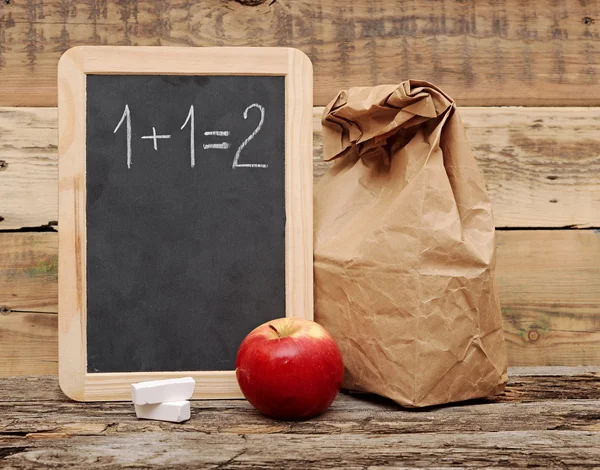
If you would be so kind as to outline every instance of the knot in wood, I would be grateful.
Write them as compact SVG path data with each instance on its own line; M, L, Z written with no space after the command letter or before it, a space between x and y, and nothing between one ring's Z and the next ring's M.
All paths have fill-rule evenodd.
M7 315L11 313L11 308L7 306L2 305L1 307L0 305L0 315Z
M4 160L0 160L0 171L6 170L8 167L8 162L7 162Z
M587 16L583 18L582 23L586 25L591 25L595 23L595 20L592 18Z
M533 329L528 332L527 337L530 342L534 342L538 340L540 336L539 332L537 330Z

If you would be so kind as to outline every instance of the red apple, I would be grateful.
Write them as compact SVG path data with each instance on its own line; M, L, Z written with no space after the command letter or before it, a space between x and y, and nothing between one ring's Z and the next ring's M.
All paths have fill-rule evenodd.
M236 375L238 383L245 397L253 406L266 415L277 419L298 420L313 417L325 411L333 401L340 389L344 371L341 353L332 336L320 325L312 321L300 318L280 318L263 324L250 332L240 345L236 360Z

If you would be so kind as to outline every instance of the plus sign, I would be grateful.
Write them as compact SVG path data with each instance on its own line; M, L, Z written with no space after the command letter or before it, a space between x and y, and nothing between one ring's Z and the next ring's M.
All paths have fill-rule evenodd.
M156 132L155 127L152 127L153 131L153 135L143 136L140 138L145 139L152 139L154 142L154 150L157 150L157 139L167 139L171 138L171 135L157 135Z

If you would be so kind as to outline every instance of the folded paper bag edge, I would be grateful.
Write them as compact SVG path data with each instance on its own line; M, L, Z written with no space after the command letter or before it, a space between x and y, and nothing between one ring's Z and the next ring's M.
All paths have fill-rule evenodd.
M430 119L440 116L455 104L453 99L427 81L409 80L397 85L380 85L376 87L355 87L340 91L332 101L324 108L321 119L323 134L324 149L323 156L324 161L331 161L341 156L345 150L359 143L364 143L372 139L388 133L391 127L381 128L379 132L365 137L364 131L361 127L361 120L369 120L371 115L378 109L394 112L398 115L403 114ZM400 119L399 122L410 124L410 119Z

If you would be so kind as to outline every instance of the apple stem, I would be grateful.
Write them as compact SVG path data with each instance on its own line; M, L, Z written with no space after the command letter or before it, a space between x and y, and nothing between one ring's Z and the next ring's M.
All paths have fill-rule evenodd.
M281 338L281 334L279 332L273 325L269 324L269 328L270 328L277 333L278 337Z

